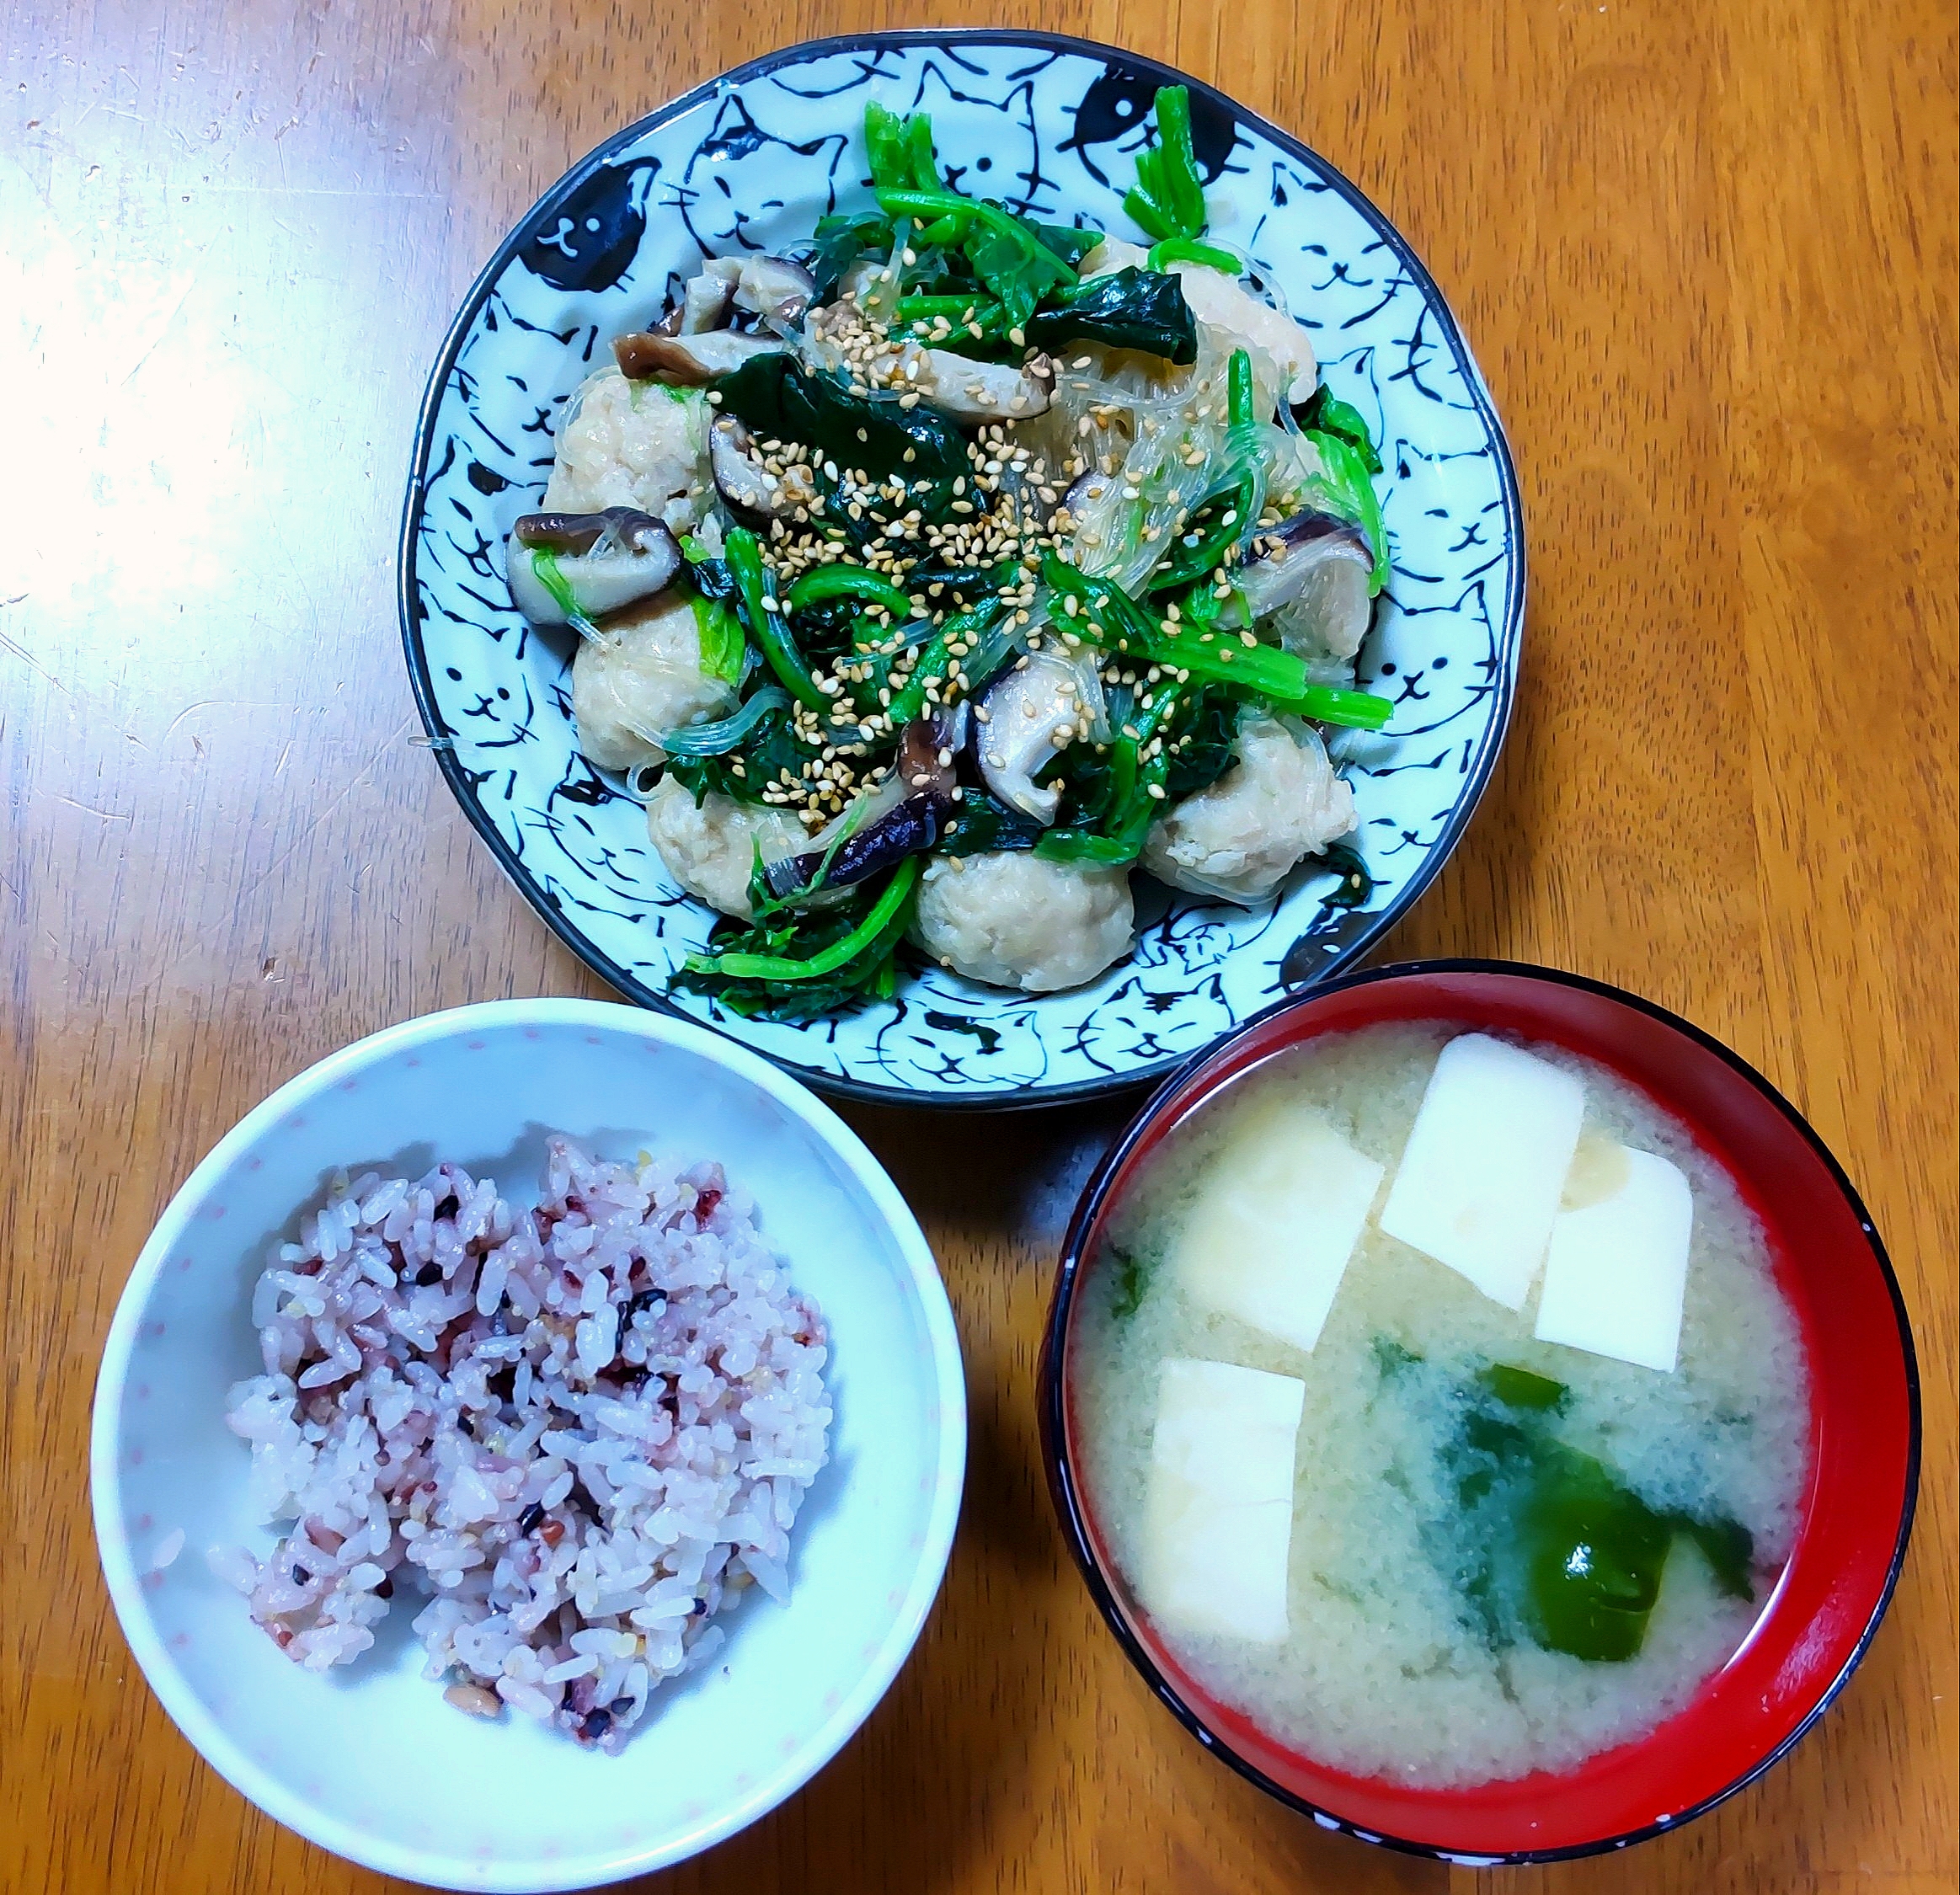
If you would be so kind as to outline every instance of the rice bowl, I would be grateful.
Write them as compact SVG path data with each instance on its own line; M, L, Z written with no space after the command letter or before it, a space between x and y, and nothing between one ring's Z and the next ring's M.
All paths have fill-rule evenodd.
M891 1683L921 1629L943 1573L958 1509L965 1449L964 1381L949 1310L927 1244L896 1191L854 1135L791 1079L702 1029L602 1002L498 1002L409 1022L344 1049L288 1083L227 1134L171 1202L131 1275L105 1348L95 1411L91 1480L104 1571L131 1649L170 1716L214 1766L259 1807L316 1842L382 1871L459 1889L584 1887L681 1860L754 1820L802 1785L850 1737ZM665 1683L617 1757L522 1716L463 1716L425 1678L409 1598L373 1625L374 1648L321 1672L290 1662L206 1561L212 1547L243 1546L262 1562L278 1550L225 1408L233 1387L265 1372L250 1303L268 1249L292 1238L297 1207L318 1203L350 1159L387 1179L421 1177L441 1157L483 1178L515 1180L544 1171L548 1126L610 1160L675 1155L665 1188L711 1157L755 1191L757 1228L793 1262L793 1291L820 1308L833 1357L822 1369L835 1419L787 1552L788 1604L751 1587L712 1659Z

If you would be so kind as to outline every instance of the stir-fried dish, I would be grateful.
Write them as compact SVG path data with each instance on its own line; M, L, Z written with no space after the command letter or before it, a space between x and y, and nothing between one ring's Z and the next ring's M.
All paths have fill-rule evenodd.
M674 878L724 918L677 980L741 1013L805 1019L895 991L904 954L917 952L976 981L1041 992L1087 982L1130 951L1133 869L1211 899L1260 905L1309 857L1349 903L1365 894L1351 793L1327 756L1327 730L1381 726L1388 703L1355 687L1355 661L1389 566L1374 446L1362 417L1322 387L1306 331L1266 296L1241 257L1210 238L1183 88L1162 90L1125 206L1149 248L1087 227L1053 226L953 189L940 173L927 117L868 108L868 200L820 220L799 254L707 258L649 330L624 335L565 409L542 510L517 520L506 554L513 601L532 622L577 631L571 701L582 752L645 801L651 840Z

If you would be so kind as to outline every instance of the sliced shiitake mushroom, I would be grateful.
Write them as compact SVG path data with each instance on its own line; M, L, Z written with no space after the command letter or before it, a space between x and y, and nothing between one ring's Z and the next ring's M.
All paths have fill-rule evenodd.
M740 334L726 329L668 337L654 332L633 332L615 339L614 355L623 374L633 380L657 380L681 387L699 387L734 370L755 355L783 350L783 343L777 338Z
M592 620L652 596L667 587L683 563L681 551L671 531L657 518L633 509L614 508L591 514L542 513L523 515L515 522L506 550L506 575L514 603L527 619L537 626L569 623L571 616L538 576L533 554L546 551L557 557L558 570L581 616Z
M924 349L924 373L910 380L928 406L953 419L972 422L1027 419L1045 413L1051 404L1055 377L1052 364L1045 355L1034 355L1023 367L977 361L946 350Z
M1108 734L1107 715L1097 667L1091 652L1071 654L1047 647L1027 654L996 678L976 704L970 746L986 787L998 800L1046 825L1055 820L1060 793L1040 781L1060 750L1081 739L1104 740Z
M816 286L814 278L804 266L782 257L763 254L741 259L733 298L736 307L777 322L791 324L800 320L814 299Z
M741 270L740 264L734 259L705 258L700 272L687 282L674 313L676 319L672 328L663 328L663 333L691 336L717 330L726 323Z
M892 774L812 837L805 850L766 862L765 878L777 899L820 905L845 889L895 866L905 857L932 849L951 819L956 782L955 759L965 736L967 705L911 721L902 732Z
M710 464L717 489L729 506L744 514L772 518L791 508L808 505L816 496L814 479L807 467L792 463L780 474L771 472L756 453L750 430L736 416L718 415L710 430Z
M964 702L955 707L910 721L901 731L894 772L910 791L927 791L949 798L956 782L955 760L966 740L970 707Z
M1227 626L1250 622L1293 604L1311 601L1315 607L1310 636L1337 656L1351 657L1365 635L1373 610L1370 586L1375 558L1366 536L1354 522L1311 509L1295 514L1253 541L1254 555L1238 570L1236 595L1220 617Z

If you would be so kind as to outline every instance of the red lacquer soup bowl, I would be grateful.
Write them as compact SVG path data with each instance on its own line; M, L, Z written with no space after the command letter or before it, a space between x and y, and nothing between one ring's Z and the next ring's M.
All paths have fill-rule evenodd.
M1699 1815L1759 1775L1796 1742L1843 1687L1870 1642L1891 1595L1908 1540L1916 1491L1920 1422L1915 1351L1899 1289L1877 1233L1843 1171L1799 1114L1743 1060L1686 1022L1626 993L1554 970L1488 962L1435 962L1384 968L1332 982L1253 1019L1166 1083L1123 1134L1088 1185L1070 1228L1055 1293L1043 1364L1042 1422L1052 1492L1074 1552L1108 1624L1154 1691L1202 1743L1254 1782L1329 1828L1415 1853L1477 1863L1542 1860L1621 1848ZM1386 1022L1429 1020L1503 1032L1569 1049L1613 1069L1678 1118L1731 1172L1767 1231L1778 1281L1800 1324L1812 1376L1811 1467L1794 1551L1749 1639L1686 1708L1647 1735L1567 1770L1463 1788L1419 1789L1335 1770L1291 1748L1207 1693L1177 1661L1125 1588L1080 1481L1069 1372L1072 1316L1086 1275L1099 1266L1105 1220L1171 1129L1228 1081L1271 1055L1324 1034Z

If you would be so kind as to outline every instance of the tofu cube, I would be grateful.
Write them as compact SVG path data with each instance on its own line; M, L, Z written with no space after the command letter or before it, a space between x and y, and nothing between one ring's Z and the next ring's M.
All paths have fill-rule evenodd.
M1263 1643L1281 1641L1288 1631L1288 1570L1292 1523L1295 1445L1306 1386L1300 1380L1216 1361L1171 1358L1161 1364L1158 1410L1147 1476L1138 1593L1146 1610L1167 1627Z
M1537 1337L1666 1373L1676 1367L1693 1219L1692 1193L1683 1172L1664 1158L1623 1146L1624 1169L1616 1188L1594 1203L1561 1212L1553 1225L1535 1330Z
M1493 1301L1521 1310L1543 1258L1579 1134L1585 1097L1581 1081L1561 1068L1487 1034L1465 1034L1448 1043L1437 1060L1380 1220L1381 1230L1460 1273Z
M1314 1349L1385 1172L1383 1166L1352 1148L1319 1111L1283 1100L1260 1110L1238 1126L1221 1161L1208 1172L1172 1246L1172 1262L1187 1299L1195 1305L1229 1315L1306 1351Z

